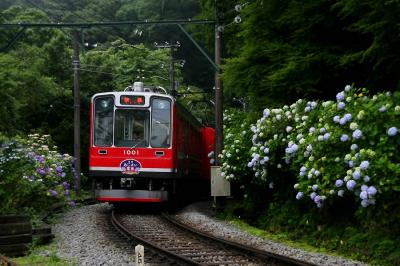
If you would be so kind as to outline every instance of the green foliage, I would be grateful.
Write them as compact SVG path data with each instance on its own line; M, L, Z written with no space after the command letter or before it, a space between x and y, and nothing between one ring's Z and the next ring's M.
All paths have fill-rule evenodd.
M222 75L226 89L231 97L249 96L254 110L261 109L265 104L275 106L295 101L298 97L315 98L325 98L333 96L337 87L353 82L372 91L381 88L399 89L397 70L400 64L399 39L391 37L399 34L397 11L400 6L398 1L360 1L354 0L316 1L290 1L256 1L244 6L240 14L243 22L230 28L224 38L231 56L225 62Z

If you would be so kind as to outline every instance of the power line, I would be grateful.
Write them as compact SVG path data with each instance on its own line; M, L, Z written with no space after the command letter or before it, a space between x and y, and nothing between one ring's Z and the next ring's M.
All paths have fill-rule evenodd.
M26 27L35 28L39 27L40 28L80 28L103 27L121 26L142 25L166 25L189 24L214 24L216 21L206 20L196 20L189 19L185 20L165 20L159 21L149 20L127 21L105 22L97 22L75 23L28 23L24 22L14 23L4 23L0 24L0 28Z

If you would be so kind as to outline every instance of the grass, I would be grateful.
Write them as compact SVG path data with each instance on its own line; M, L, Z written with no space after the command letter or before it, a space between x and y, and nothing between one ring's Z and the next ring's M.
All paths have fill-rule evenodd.
M12 260L18 265L27 265L32 266L30 265L51 266L73 266L78 265L76 262L67 260L60 258L57 254L57 246L55 242L45 246L34 246L30 251L29 255L23 257L13 258Z

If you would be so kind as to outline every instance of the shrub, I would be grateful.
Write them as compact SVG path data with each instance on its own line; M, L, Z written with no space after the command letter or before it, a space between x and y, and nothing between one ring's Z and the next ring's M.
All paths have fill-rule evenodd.
M56 150L57 147L51 144L51 140L49 135L43 135L33 134L25 138L18 137L12 141L3 143L1 150L0 165L0 200L2 203L0 207L0 213L15 213L25 211L35 214L39 213L50 204L63 201L70 206L74 205L72 198L74 196L75 172L73 166L73 158L67 154L61 155Z
M252 136L252 147L248 147L249 129L242 128L239 135L236 129L226 128L225 148L222 154L222 170L228 179L235 178L238 174L233 171L246 167L254 173L253 182L272 185L291 175L297 179L294 188L298 191L291 194L298 199L308 199L318 207L331 203L339 198L352 196L363 208L374 204L380 198L388 200L400 190L400 155L397 151L400 147L400 93L380 93L368 98L366 89L355 89L347 85L345 90L338 93L335 101L306 101L301 99L292 105L274 109L265 109L262 116L250 129ZM285 176L277 173L284 170L291 174Z

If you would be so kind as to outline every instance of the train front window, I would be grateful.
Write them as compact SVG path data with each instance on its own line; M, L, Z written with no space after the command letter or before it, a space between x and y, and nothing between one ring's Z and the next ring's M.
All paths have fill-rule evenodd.
M149 113L147 110L131 109L117 109L115 112L115 138L114 145L118 147L148 147L149 131Z
M156 98L152 100L151 109L152 107L152 125L151 142L151 146L155 148L165 148L170 147L171 139L170 135L171 129L171 104L170 100Z
M94 146L111 146L113 138L113 119L114 101L113 97L100 97L95 99L94 108Z

